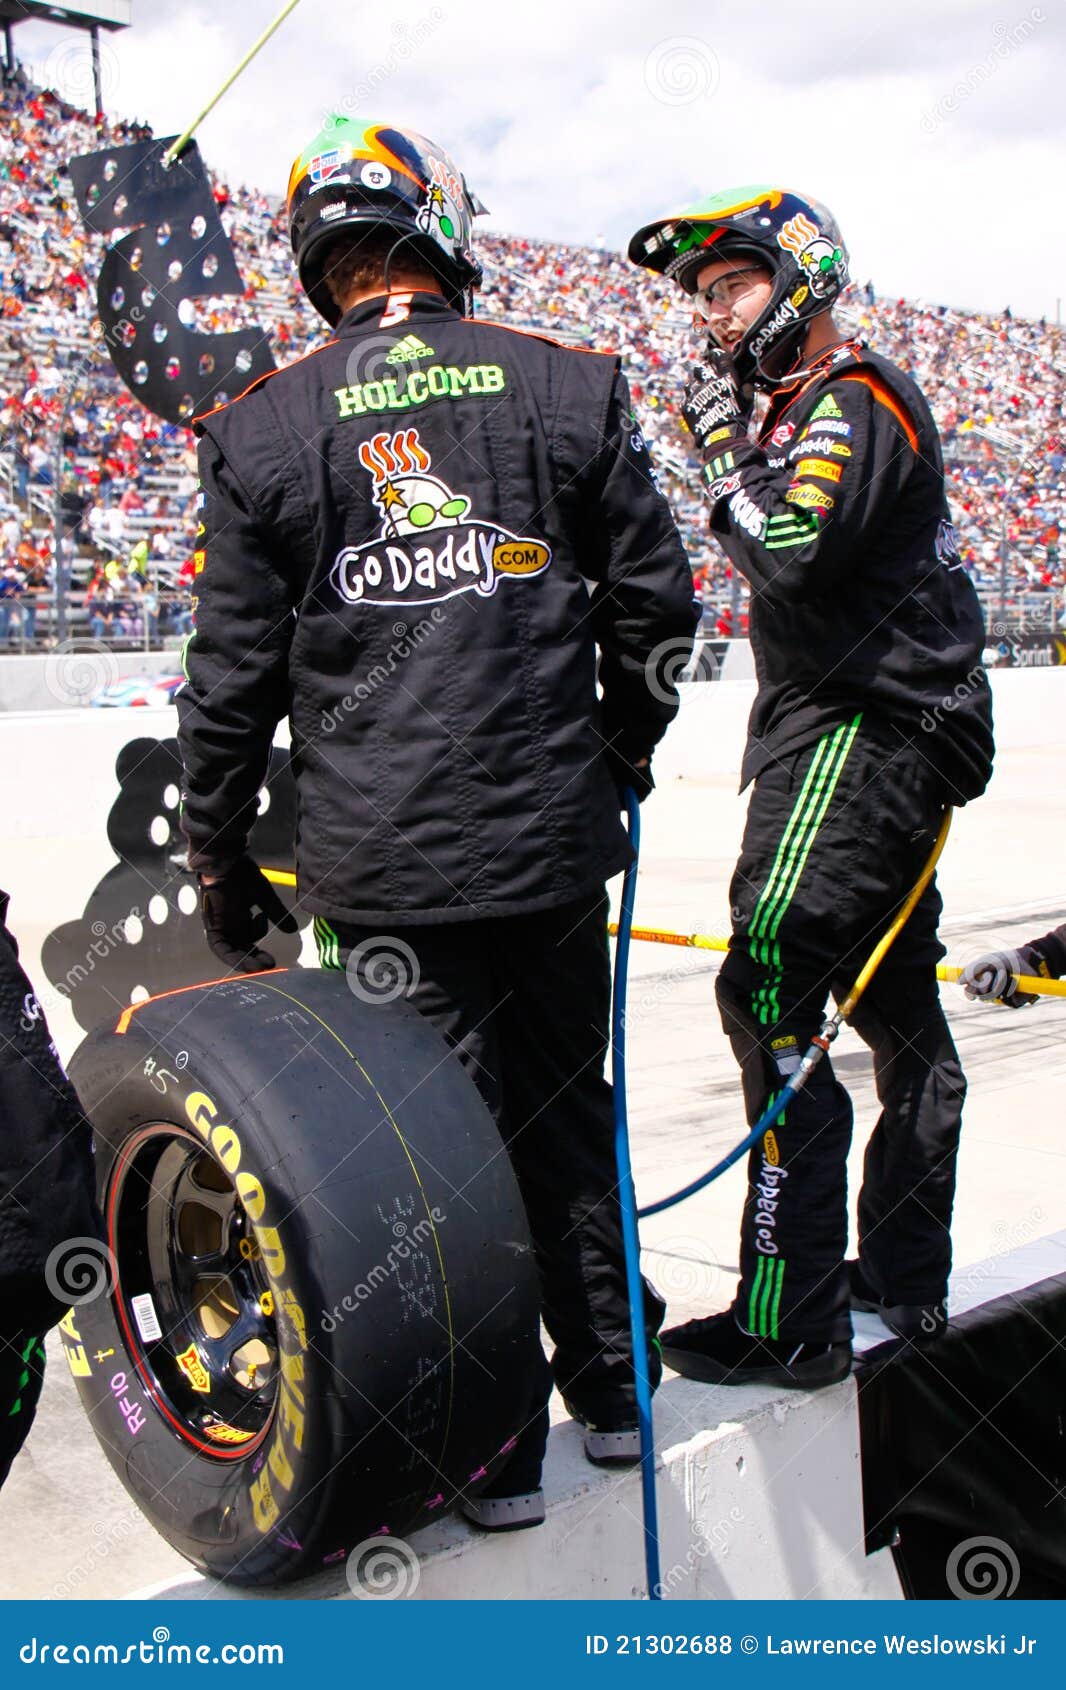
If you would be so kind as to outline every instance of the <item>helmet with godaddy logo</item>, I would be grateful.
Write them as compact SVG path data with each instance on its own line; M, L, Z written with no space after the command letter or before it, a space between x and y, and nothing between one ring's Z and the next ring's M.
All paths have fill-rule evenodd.
M676 281L689 296L695 293L700 269L717 259L747 259L769 269L774 285L767 305L731 352L740 380L759 385L779 380L801 345L810 319L829 309L848 282L848 257L838 226L827 209L812 199L772 186L752 186L720 192L677 213L643 226L631 239L627 254L637 264Z
M332 325L342 315L324 280L327 251L340 234L373 225L395 230L398 251L412 245L436 273L450 302L468 310L472 291L480 285L483 271L472 249L472 219L485 210L447 153L416 132L333 114L297 157L290 174L287 202L291 242L302 284L311 301Z

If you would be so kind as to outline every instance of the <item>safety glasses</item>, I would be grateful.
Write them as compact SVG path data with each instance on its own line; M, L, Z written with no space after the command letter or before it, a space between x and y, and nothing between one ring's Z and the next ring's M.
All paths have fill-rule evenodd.
M736 299L749 290L754 284L743 279L757 275L769 281L769 275L764 267L753 265L730 272L716 279L709 287L697 291L693 296L694 309L707 321L713 316L712 307L722 308L727 307Z

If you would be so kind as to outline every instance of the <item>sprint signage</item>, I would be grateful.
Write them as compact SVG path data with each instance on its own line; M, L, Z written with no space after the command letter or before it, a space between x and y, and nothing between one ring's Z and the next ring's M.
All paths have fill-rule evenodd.
M405 376L400 373L335 389L334 394L341 419L378 412L393 412L423 405L435 399L491 395L503 391L506 383L503 367L493 364L470 365L462 367L435 364L423 369L410 370Z

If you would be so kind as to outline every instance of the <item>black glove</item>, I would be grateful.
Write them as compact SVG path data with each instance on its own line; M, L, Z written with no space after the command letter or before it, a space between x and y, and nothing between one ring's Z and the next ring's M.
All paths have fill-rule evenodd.
M299 925L258 866L249 856L243 855L220 878L208 884L200 877L201 911L206 940L212 952L234 973L252 973L276 967L274 956L257 946L272 924L285 933L296 933Z
M638 801L642 802L654 790L655 784L651 771L650 758L638 755L636 761L641 763L640 768L621 747L613 744L605 746L605 756L618 793L620 806L625 809L625 792L627 788L632 789Z
M705 351L702 361L695 366L682 400L682 416L701 452L717 454L729 440L746 439L754 398L754 389L740 387L733 362L728 353L711 342Z

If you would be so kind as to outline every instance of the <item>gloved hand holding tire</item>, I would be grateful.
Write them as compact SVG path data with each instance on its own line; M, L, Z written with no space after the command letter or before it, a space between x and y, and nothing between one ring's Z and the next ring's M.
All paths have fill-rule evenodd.
M200 876L201 911L206 940L211 951L234 973L251 973L274 969L276 965L274 956L258 946L272 925L286 933L297 933L299 924L252 858L245 854L217 878L205 871Z

